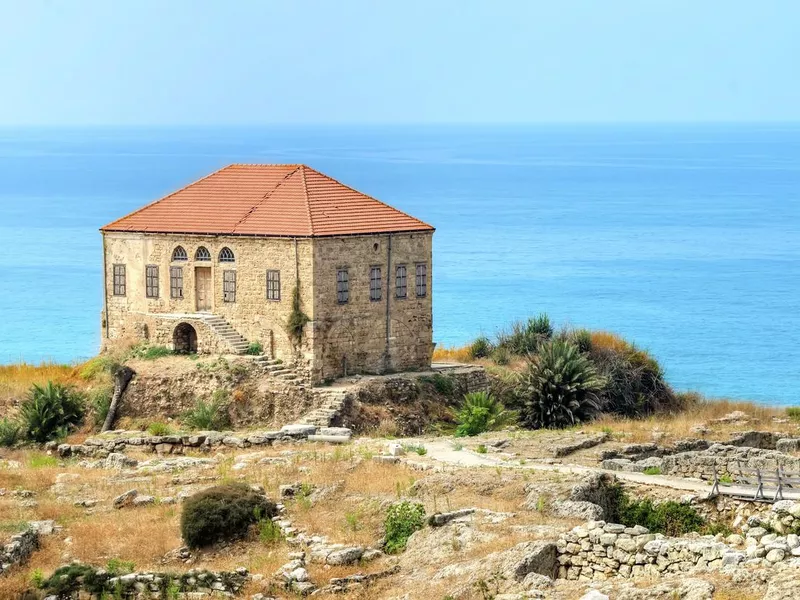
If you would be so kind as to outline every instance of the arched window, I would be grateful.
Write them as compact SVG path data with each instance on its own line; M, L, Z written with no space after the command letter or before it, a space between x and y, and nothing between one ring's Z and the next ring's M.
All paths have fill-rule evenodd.
M230 248L224 247L219 254L219 262L235 262L234 254Z
M197 250L195 254L195 260L200 261L211 261L211 256L209 251L205 246L200 246Z
M172 254L172 261L188 261L188 256L186 250L181 246L177 246L174 250Z

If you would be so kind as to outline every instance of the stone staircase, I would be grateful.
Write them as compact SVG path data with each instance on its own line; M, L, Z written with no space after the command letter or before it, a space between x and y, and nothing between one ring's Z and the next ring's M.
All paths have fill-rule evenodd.
M295 370L292 365L285 363L279 359L274 359L262 354L262 356L254 357L253 362L261 367L271 375L276 378L301 387L308 387L308 385L303 379Z
M321 405L299 419L298 423L302 424L313 425L319 427L329 427L335 424L342 415L347 402L347 397L348 389L327 389L315 390L316 395L322 400Z
M216 315L208 315L202 319L218 337L225 341L235 354L244 354L250 343L230 325L223 317Z

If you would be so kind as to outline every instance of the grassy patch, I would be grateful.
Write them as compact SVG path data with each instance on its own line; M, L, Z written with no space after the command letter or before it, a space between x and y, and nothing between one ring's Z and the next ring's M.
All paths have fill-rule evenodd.
M152 436L163 436L170 435L174 433L173 429L167 424L160 422L153 422L148 425L147 429L147 433Z
M644 474L649 475L658 475L662 474L662 469L656 466L650 466L652 467L647 467L643 472Z
M425 512L423 504L404 501L393 505L388 510L384 524L386 533L385 538L385 551L389 554L395 554L401 552L405 549L408 539L413 533L424 526Z

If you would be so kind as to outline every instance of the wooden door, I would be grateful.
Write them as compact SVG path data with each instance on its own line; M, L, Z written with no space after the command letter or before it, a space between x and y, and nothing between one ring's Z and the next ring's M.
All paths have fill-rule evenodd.
M196 304L197 311L210 311L212 308L212 288L211 267L196 267L195 272Z

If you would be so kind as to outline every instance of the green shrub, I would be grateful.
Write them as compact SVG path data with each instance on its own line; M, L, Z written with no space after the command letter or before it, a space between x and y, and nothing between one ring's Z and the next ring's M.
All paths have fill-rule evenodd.
M601 395L605 411L627 417L638 417L660 412L673 411L681 408L688 398L677 396L665 380L663 370L657 361L645 351L617 336L606 333L599 333L596 337L601 343L592 343L588 355L591 360L606 383Z
M93 566L77 563L73 563L56 569L50 577L41 581L40 586L45 593L60 598L70 598L77 597L79 591L83 590L91 594L103 594L106 581L113 576L109 573L99 573Z
M504 427L516 421L516 414L508 410L488 392L481 391L466 394L461 407L456 416L457 426L456 436L460 437L467 436L472 436Z
M113 386L104 386L94 390L90 393L88 402L95 427L102 427L108 414L113 394Z
M21 439L21 427L19 423L8 418L2 418L0 421L0 447L10 447L16 444Z
M152 436L165 436L173 434L173 429L167 424L160 422L153 422L148 425L147 429L147 433Z
M512 354L521 355L526 355L537 352L541 344L551 339L554 332L548 316L543 313L537 316L529 318L526 323L519 321L512 323L510 331L502 332L498 335L497 345L508 349Z
M493 349L491 342L486 336L480 336L473 341L473 342L470 346L470 354L473 359L480 358L485 358L489 356Z
M303 329L310 319L302 310L299 286L297 285L293 288L291 311L287 321L287 329L291 337L297 344L302 340Z
M483 444L481 444L476 447L476 452L482 454L486 454L488 451L487 446Z
M603 390L605 382L588 358L580 352L575 344L562 340L552 340L541 345L539 353L531 358L528 367L520 377L514 393L520 406L521 423L527 428L562 428L591 420L599 414L602 404L599 394Z
M509 364L511 361L511 354L507 347L497 346L492 352L490 356L491 360L498 365L504 366Z
M71 428L79 424L83 419L85 401L83 395L69 387L57 383L49 382L44 386L33 385L20 408L20 418L24 436L34 442L43 443L52 439L65 436Z
M250 342L244 354L251 355L259 355L263 354L263 346L259 341Z
M702 516L691 506L673 501L666 501L656 505L651 499L631 500L627 495L623 495L619 508L620 523L630 527L638 524L647 528L653 533L662 533L668 536L680 536L690 532L699 531L707 524Z
M787 407L786 412L787 416L793 420L800 421L800 407Z
M184 415L183 422L190 428L198 430L221 430L229 426L230 422L227 410L228 404L228 393L224 390L216 390L209 402L202 399L198 399L194 407Z
M138 345L131 349L130 354L131 358L136 358L146 360L153 360L174 354L174 352L165 346L151 346L143 344L142 345Z
M185 500L181 517L181 531L183 539L189 547L196 548L210 545L220 541L242 537L247 533L250 526L265 519L270 519L277 514L276 505L243 483L231 483L210 488L197 493Z
M389 554L395 554L403 551L410 536L424 526L425 512L422 504L403 501L390 506L385 519L385 551Z
M647 467L643 472L644 474L649 475L660 475L662 472L661 468L660 468L656 466L650 466L652 467Z
M258 537L261 542L265 544L270 544L281 541L283 538L283 534L279 525L270 518L263 518L258 509L256 509Z
M127 561L116 558L112 558L107 562L106 571L110 574L115 576L134 572L135 568L135 563L132 561Z
M455 383L452 377L450 377L441 373L434 373L433 375L420 377L420 380L433 386L436 391L441 394L447 396L451 396L455 390Z

